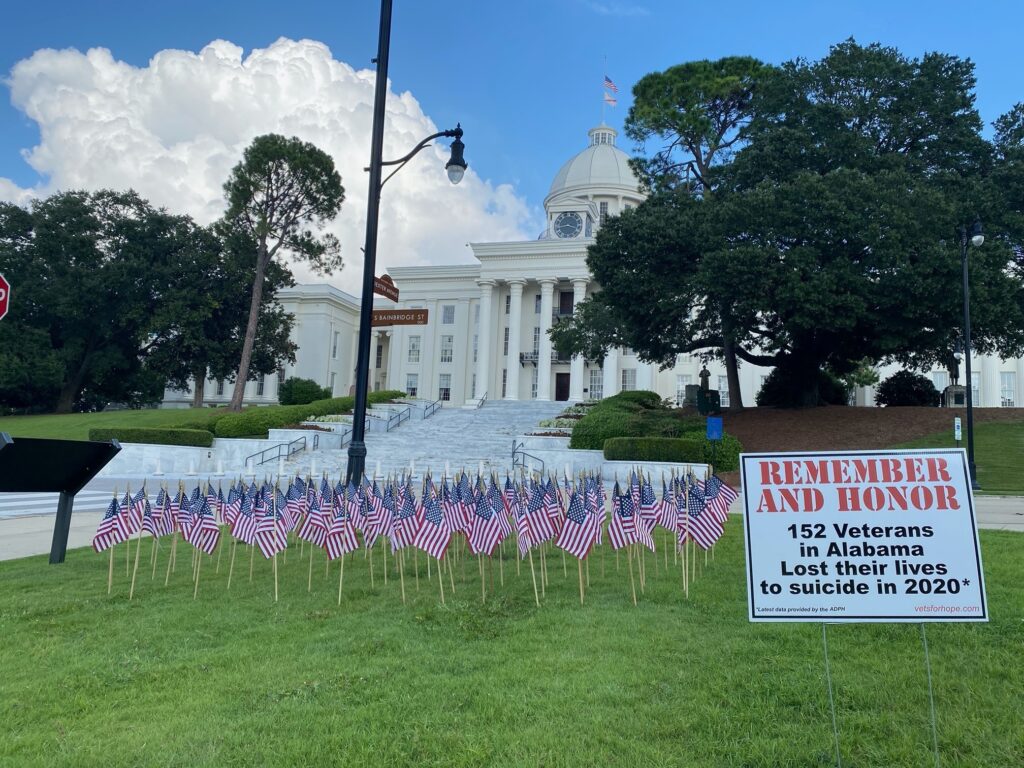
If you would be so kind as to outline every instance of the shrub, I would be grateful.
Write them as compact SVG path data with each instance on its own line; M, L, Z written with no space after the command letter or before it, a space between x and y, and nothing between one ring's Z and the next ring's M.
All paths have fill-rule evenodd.
M633 437L608 438L603 445L604 459L622 461L653 461L687 463L702 463L702 446L698 440L690 438Z
M601 409L595 408L592 413L577 422L573 428L570 443L570 448L597 450L602 450L606 439L617 437L639 437L643 435L639 421L631 413L613 409Z
M310 379L290 377L279 386L278 398L281 405L288 405L307 404L316 401L331 398L331 392L329 388L319 386L316 382Z
M781 367L776 367L770 372L755 399L756 404L761 407L798 408L808 404L803 402L804 384L793 379L794 374ZM848 401L848 393L844 384L831 374L825 371L818 371L818 398L817 405L846 405Z
M120 442L205 447L211 447L214 436L209 430L174 428L158 428L106 427L89 429L88 436L89 441L106 442L114 438Z
M599 406L604 406L611 403L632 403L637 404L645 408L657 408L663 405L661 396L654 392L643 390L637 390L633 391L626 391L600 401Z
M939 406L940 397L939 393L930 379L920 374L909 371L903 370L894 374L881 383L876 393L876 404L887 406Z
M240 413L230 413L217 420L215 434L219 437L266 437L268 428L280 428L284 425L307 420L311 417L350 412L354 406L354 398L349 396L314 401L301 405L259 407L247 409ZM368 403L372 404L396 399L405 395L402 391L387 390L368 394Z
M617 437L682 437L685 432L702 428L703 422L665 406L656 393L644 391L629 391L601 400L574 426L570 443L571 448L602 450L606 439Z
M552 428L570 428L574 427L578 420L574 418L559 417L555 418L542 420L538 424L539 427Z

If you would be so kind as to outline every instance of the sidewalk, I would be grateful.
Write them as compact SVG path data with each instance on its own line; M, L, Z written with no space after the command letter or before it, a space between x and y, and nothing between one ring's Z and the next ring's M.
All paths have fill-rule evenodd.
M49 513L16 517L0 518L0 561L48 553L51 545L55 514ZM1024 497L978 496L976 501L979 528L1006 530L1024 533ZM68 541L68 549L89 546L103 513L103 509L85 509L73 512ZM732 514L740 514L740 500L736 500L730 510Z

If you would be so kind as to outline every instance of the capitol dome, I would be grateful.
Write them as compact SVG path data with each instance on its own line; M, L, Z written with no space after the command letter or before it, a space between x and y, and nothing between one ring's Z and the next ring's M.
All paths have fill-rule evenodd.
M588 130L589 146L565 163L555 176L544 204L546 205L563 196L576 197L585 197L592 194L617 194L641 200L638 180L628 165L629 156L615 145L616 130L604 124Z

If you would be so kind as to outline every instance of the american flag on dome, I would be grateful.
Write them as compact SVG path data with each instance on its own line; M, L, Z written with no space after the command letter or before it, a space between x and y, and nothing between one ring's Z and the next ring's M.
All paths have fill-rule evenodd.
M97 552L102 552L111 547L126 540L129 536L123 524L124 522L120 514L120 507L115 496L110 502L94 536L92 547Z
M585 509L581 495L575 492L571 493L562 530L555 545L579 559L585 558L594 542L596 537L596 530L597 518Z
M693 541L706 550L710 548L723 533L722 525L705 507L705 498L702 486L691 478L688 483L687 494L687 502L689 522L689 534Z
M451 538L451 531L441 501L434 492L429 492L424 494L423 510L424 514L423 520L415 539L414 545L439 561L444 555Z
M603 83L603 87L614 92L618 92L618 88L614 82L605 74Z
M629 545L637 541L637 535L636 518L631 496L620 494L617 482L613 492L613 505L611 521L608 527L608 537L613 548L617 550Z

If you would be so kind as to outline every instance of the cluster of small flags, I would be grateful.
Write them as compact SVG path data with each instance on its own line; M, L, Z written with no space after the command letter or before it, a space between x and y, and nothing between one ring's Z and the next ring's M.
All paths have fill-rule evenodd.
M462 536L470 554L491 557L504 540L514 534L520 559L547 542L583 561L594 546L601 546L606 524L609 543L617 550L637 542L654 552L653 530L658 525L676 534L677 548L690 541L707 551L722 534L728 508L738 494L715 475L703 483L691 475L663 480L660 499L651 481L634 472L627 480L624 491L616 481L611 500L611 520L607 521L607 499L603 484L591 475L557 481L553 476L518 479L476 476L464 472L452 479L424 477L417 492L411 476L355 484L295 477L283 491L280 484L238 482L229 486L227 494L210 484L172 493L162 487L151 504L144 488L111 500L92 543L98 553L145 531L156 539L179 532L184 540L206 555L217 549L223 524L237 541L255 547L269 560L288 546L290 534L318 548L322 548L330 561L365 546L369 550L383 536L394 554L411 546L440 561L456 536Z

